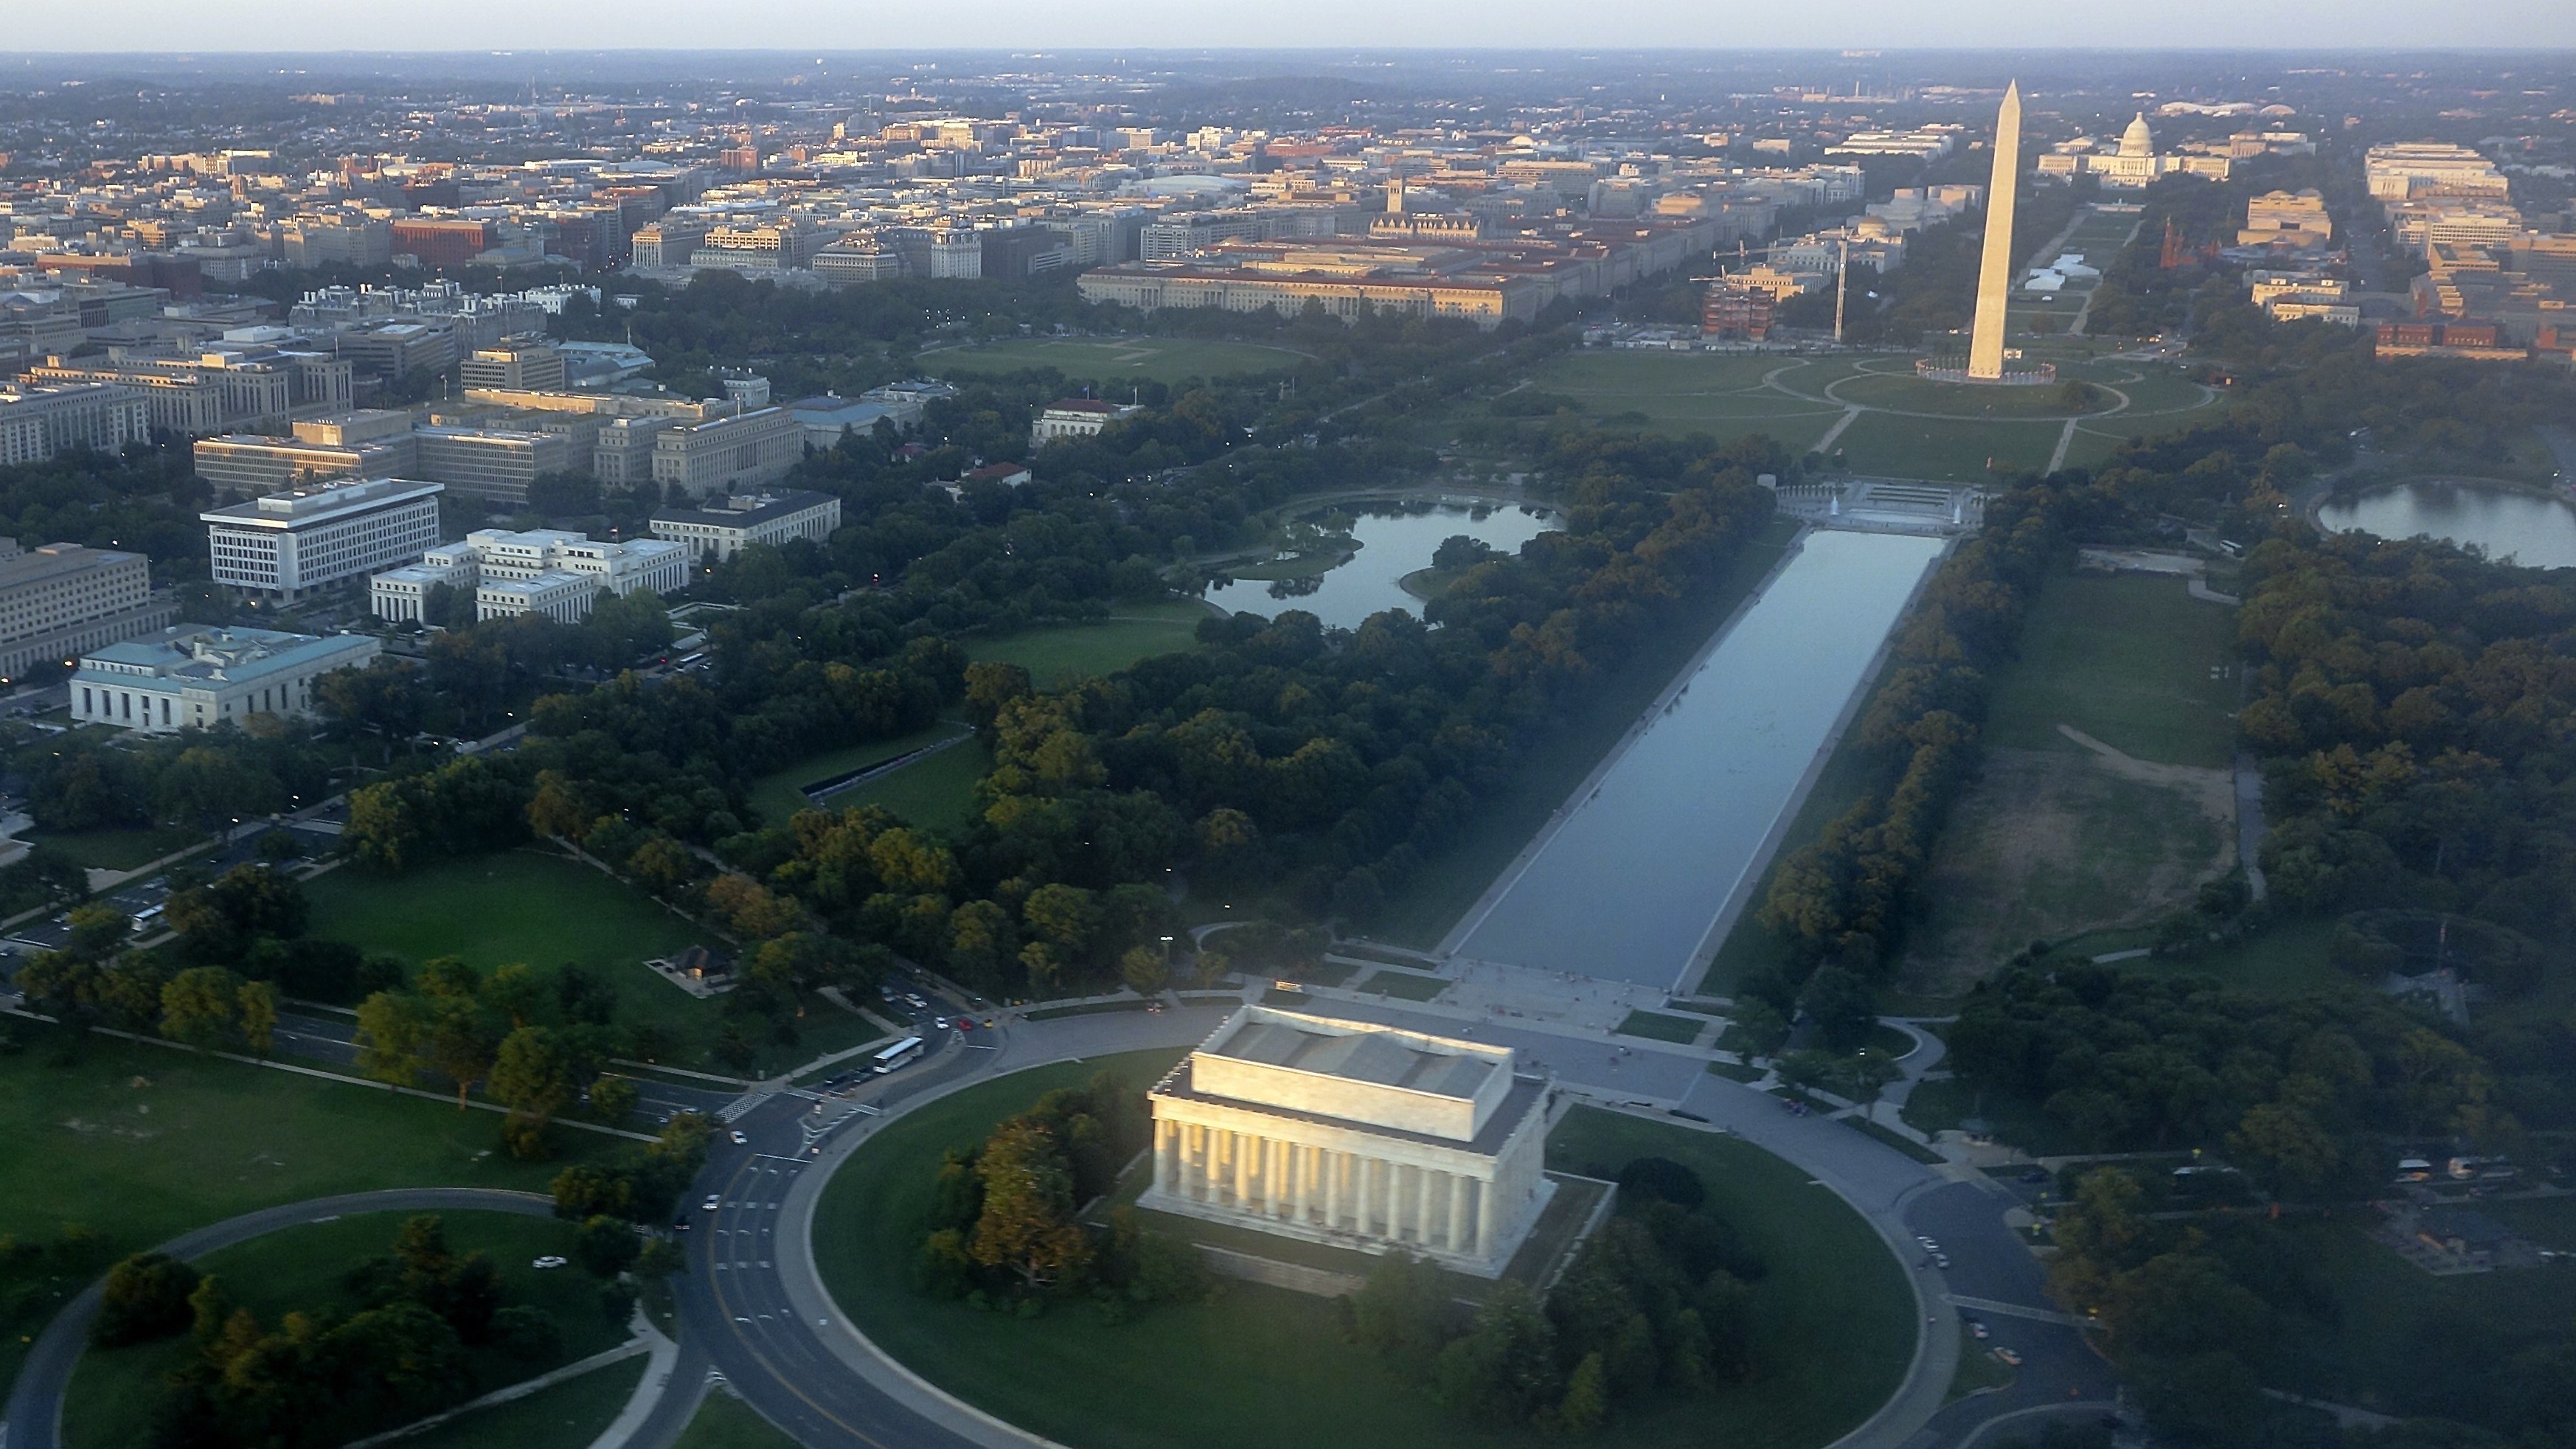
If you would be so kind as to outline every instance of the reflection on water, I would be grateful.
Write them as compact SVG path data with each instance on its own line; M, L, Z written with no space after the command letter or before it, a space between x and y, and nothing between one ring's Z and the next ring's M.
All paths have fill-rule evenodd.
M1482 919L1471 922L1457 955L1672 989L1699 958L1707 934L1738 890L1750 890L1762 871L1761 851L1917 584L1944 544L1936 537L1815 532L1693 675L1689 683L1587 794Z
M2447 482L2414 482L2371 492L2352 500L2330 500L2318 510L2319 523L2329 531L2361 530L2383 538L2402 539L2425 535L2484 548L2491 558L2542 568L2576 567L2576 509L2567 500L2502 488Z
M1434 552L1449 537L1465 534L1509 555L1531 538L1563 526L1557 515L1520 506L1446 502L1399 512L1393 503L1342 505L1355 516L1351 534L1363 545L1350 560L1320 575L1275 581L1240 580L1207 588L1205 597L1229 611L1273 616L1291 607L1314 613L1325 626L1355 629L1371 615L1399 607L1420 615L1423 602L1404 592L1398 582L1406 575L1430 566ZM1371 507L1387 511L1360 513Z

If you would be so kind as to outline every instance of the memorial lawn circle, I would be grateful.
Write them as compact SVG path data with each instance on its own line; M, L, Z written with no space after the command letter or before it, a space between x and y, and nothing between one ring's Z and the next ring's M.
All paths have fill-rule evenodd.
M1335 1303L1232 1280L1212 1304L1157 1304L1124 1324L1106 1325L1086 1300L1061 1300L1030 1320L915 1293L909 1277L942 1153L973 1149L997 1123L1053 1088L1077 1086L1105 1067L1144 1087L1181 1055L1162 1049L1044 1066L978 1084L917 1109L881 1129L838 1168L819 1201L812 1231L817 1264L838 1309L882 1350L939 1387L1018 1426L1080 1449L1198 1449L1213 1442L1254 1449L1388 1445L1428 1449L1542 1441L1534 1433L1498 1430L1449 1415L1423 1392L1344 1339ZM1614 1167L1643 1154L1668 1156L1692 1166L1710 1187L1711 1203L1770 1265L1755 1291L1756 1378L1613 1422L1605 1441L1642 1446L1722 1444L1799 1449L1828 1443L1872 1414L1900 1382L1913 1354L1913 1303L1902 1270L1866 1222L1802 1171L1738 1140L1578 1107L1549 1138L1551 1168Z

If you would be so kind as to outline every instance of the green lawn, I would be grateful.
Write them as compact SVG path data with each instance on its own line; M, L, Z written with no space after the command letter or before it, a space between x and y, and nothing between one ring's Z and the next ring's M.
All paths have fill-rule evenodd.
M1286 349L1233 341L1138 336L1109 338L1025 338L1000 340L968 348L927 353L918 359L921 367L937 376L997 375L1050 366L1070 378L1095 381L1146 380L1174 384L1193 378L1217 378L1287 370L1306 360L1305 355Z
M32 844L42 845L81 867L106 870L131 871L171 853L210 841L209 833L172 827L41 832L27 837Z
M2333 1301L2333 1321L2315 1341L2296 1344L2283 1389L2386 1412L2462 1416L2458 1407L2477 1403L2495 1358L2542 1327L2576 1322L2576 1270L2563 1265L2436 1278L2364 1238L2354 1222L2340 1214L2337 1221L2302 1223L2296 1229L2313 1252ZM2565 1239L2576 1230L2576 1202L2565 1199L2494 1206L2513 1209L2516 1227ZM2444 1408L2435 1396L2446 1390L2454 1407Z
M744 1402L724 1391L710 1391L673 1449L798 1449L798 1441L775 1427Z
M2105 397L2091 407L2071 411L2060 401L2056 386L2012 387L1975 386L1931 381L1906 373L1888 373L1844 382L1833 394L1844 401L1902 412L1928 413L1974 421L2047 419L2059 421L2081 412L2098 412L2114 403Z
M2138 574L2102 575L2061 574L2048 579L2028 612L2018 659L1995 681L1986 729L1987 742L2012 749L2081 750L2056 729L2065 723L2138 758L2161 763L2222 768L2232 759L2238 682L2233 673L2235 609L2190 598L2181 578Z
M2251 937L2194 956L2173 958L2141 957L2116 963L2121 970L2155 974L2213 976L2228 984L2258 991L2287 994L2353 985L2353 979L2329 963L2328 952L2335 923L2330 917L2285 918ZM2069 943L2052 960L2103 953L2145 943L2132 936L2114 937L2107 934Z
M502 854L436 862L395 876L351 865L317 878L305 887L313 908L309 934L400 957L414 964L452 954L483 970L510 963L527 963L543 977L570 963L596 971L618 989L617 1022L631 1029L653 1027L678 1045L670 1064L703 1069L718 1031L720 1003L694 999L642 966L646 959L671 956L690 944L723 944L642 893L588 865L532 847ZM823 1051L869 1039L871 1028L847 1013L813 1012L803 1019L804 1039L795 1044L762 1043L756 1071L777 1071Z
M1684 1044L1692 1042L1708 1022L1695 1018L1660 1014L1641 1010L1632 1010L1616 1029L1616 1033Z
M1192 1449L1219 1443L1246 1449L1397 1445L1420 1449L1541 1443L1536 1437L1461 1424L1344 1339L1331 1302L1236 1282L1209 1304L1159 1305L1114 1328L1081 1304L1060 1304L1034 1320L921 1298L909 1289L909 1267L942 1152L974 1146L998 1119L1107 1065L1140 1082L1154 1078L1177 1054L1161 1050L1037 1068L961 1091L886 1126L842 1168L819 1204L814 1234L821 1271L841 1309L883 1349L928 1380L1015 1424L1082 1449ZM1755 1292L1758 1374L1754 1382L1640 1415L1622 1427L1620 1443L1639 1446L1721 1443L1767 1449L1823 1444L1867 1416L1899 1380L1912 1350L1911 1304L1901 1271L1861 1218L1787 1164L1733 1140L1577 1108L1552 1139L1550 1160L1576 1166L1664 1154L1697 1167L1718 1208L1772 1268Z
M908 735L856 745L814 756L763 777L752 788L749 799L765 825L782 825L800 810L812 808L802 788L887 762L966 731L964 724L945 720ZM832 803L835 809L847 802L838 796Z
M1800 453L1810 447L1843 411L1839 406L1764 386L1765 374L1783 372L1782 382L1802 393L1814 393L1849 370L1847 364L1803 362L1770 357L1586 349L1560 356L1532 370L1531 389L1572 399L1592 421L1638 413L1651 430L1675 436L1704 432L1723 441L1751 433L1765 433Z
M1004 635L971 637L962 641L971 661L1017 664L1027 669L1039 689L1059 689L1091 677L1113 673L1148 657L1195 649L1197 623L1210 615L1207 607L1194 601L1169 599L1148 603L1119 605L1111 618L1095 623L1038 626Z
M496 1116L145 1045L12 1023L23 1048L0 1058L0 1236L39 1243L75 1223L103 1235L108 1258L141 1251L190 1230L255 1209L327 1195L398 1186L470 1186L542 1191L565 1161L593 1155L614 1140L584 1133L560 1133L558 1161L523 1164L500 1153ZM0 1320L0 1391L14 1374L26 1341L52 1310L42 1296Z
M640 1385L650 1360L640 1355L605 1366L521 1399L471 1413L420 1435L397 1441L403 1449L585 1449L618 1416Z
M1993 422L1912 417L1883 413L1863 413L1836 440L1835 447L1843 456L1844 465L1857 474L1957 482L1988 482L1999 471L2044 469L2062 428L2055 422Z
M1776 520L1742 552L1719 581L1672 626L1641 643L1622 670L1593 684L1545 736L1517 754L1507 785L1480 800L1453 843L1430 857L1390 898L1372 934L1401 945L1428 949L1465 913L1693 655L1778 562L1797 525L1790 520Z
M386 1253L408 1213L375 1213L287 1229L209 1255L196 1263L203 1272L220 1278L236 1300L272 1329L290 1311L343 1317L366 1306L343 1290L339 1279L360 1260ZM539 1255L570 1256L576 1225L552 1219L479 1212L446 1212L441 1215L452 1250L487 1252L501 1272L504 1302L542 1307L562 1329L566 1363L610 1347L627 1337L622 1326L610 1325L599 1308L599 1282L574 1266L539 1272L529 1265ZM64 1403L65 1443L72 1449L115 1449L149 1442L152 1415L164 1377L189 1362L193 1345L185 1335L83 1354ZM489 1349L473 1355L474 1393L488 1392L554 1365L527 1366Z
M991 751L980 742L965 743L941 751L870 782L832 797L835 808L869 805L881 806L911 823L953 836L962 832L973 814L972 789L993 766Z

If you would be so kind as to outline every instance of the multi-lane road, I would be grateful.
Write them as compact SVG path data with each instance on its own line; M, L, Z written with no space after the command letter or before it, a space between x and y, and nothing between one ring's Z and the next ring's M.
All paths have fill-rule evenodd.
M815 1205L832 1170L893 1114L975 1080L1056 1060L1200 1041L1222 1017L1205 1008L1154 1015L1130 1012L1017 1024L964 1041L951 1036L937 1056L843 1098L784 1093L736 1115L746 1143L721 1141L689 1207L690 1271L681 1290L682 1340L766 1416L813 1449L1022 1449L1040 1441L954 1401L879 1356L840 1316L815 1272L811 1236ZM1842 1441L1841 1449L1958 1449L1981 1440L1992 1423L2034 1411L2106 1412L2117 1394L2110 1371L2042 1292L2039 1266L2002 1216L2021 1201L2008 1186L1962 1170L1936 1171L1834 1121L1784 1112L1777 1099L1707 1073L1697 1059L1619 1051L1613 1044L1484 1025L1475 1034L1527 1050L1570 1086L1619 1110L1639 1111L1690 1129L1731 1133L1803 1167L1869 1218L1906 1266L1927 1322L1908 1379L1876 1417ZM1943 1406L1963 1335L1980 1321L1991 1335L1970 1349L2010 1348L2024 1360L2011 1387ZM1366 1015L1456 1035L1459 1022L1370 1007ZM1686 1115L1616 1104L1644 1096L1676 1101ZM666 1449L669 1440L638 1436L629 1449ZM1918 1238L1934 1239L1949 1265L1941 1269Z
M1202 1006L1161 1013L1125 1012L1003 1024L1001 1030L937 1031L931 1055L888 1076L862 1075L839 1093L796 1088L734 1096L706 1087L648 1083L649 1111L707 1110L721 1122L707 1165L680 1206L688 1269L677 1285L681 1352L662 1395L626 1449L670 1449L716 1376L810 1449L1024 1449L1044 1442L951 1399L880 1355L843 1320L815 1270L812 1235L815 1207L832 1172L879 1127L908 1108L989 1076L1056 1061L1202 1040L1224 1013ZM1732 1133L1797 1165L1863 1213L1905 1265L1925 1324L1907 1378L1884 1407L1834 1449L1973 1449L2005 1423L2044 1412L2104 1413L2117 1395L2110 1370L2042 1292L2040 1267L2002 1217L2021 1200L2010 1185L1961 1168L1931 1168L1837 1122L1783 1110L1778 1099L1708 1073L1700 1059L1490 1022L1476 1025L1397 1007L1318 1004L1318 1008L1515 1046L1583 1098L1695 1130ZM41 1432L20 1411L58 1392L79 1344L78 1304L48 1331L11 1400L9 1449L51 1449L49 1414ZM2010 1387L1943 1405L1963 1340L1971 1351L2008 1347L2024 1360ZM345 1061L350 1021L334 1014L297 1014L281 1022L303 1054ZM205 1252L266 1215L254 1215L181 1242ZM306 1204L273 1210L279 1226L332 1208ZM955 1003L936 998L917 1012L923 1024Z

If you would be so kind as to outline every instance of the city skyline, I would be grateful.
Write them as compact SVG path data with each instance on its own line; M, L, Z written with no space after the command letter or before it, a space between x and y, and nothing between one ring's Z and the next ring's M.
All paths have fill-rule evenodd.
M362 0L326 12L265 0L222 12L173 13L157 0L105 0L79 9L32 13L20 19L12 43L30 60L51 53L299 52L367 51L468 52L495 49L684 49L1019 47L1291 48L1340 45L1457 50L1461 33L1478 42L1466 48L1832 48L1856 46L1934 49L2116 50L2233 48L2245 38L2246 7L2215 0L2182 0L2151 10L2106 10L2071 25L2064 10L2032 0L1980 0L1932 7L1877 0L1828 12L1777 7L1731 6L1716 14L1679 0L1652 0L1610 16L1525 0L1387 8L1340 0L1296 7L1218 12L1161 0L1126 8L1111 18L1008 0L963 11L941 9L836 20L785 0L746 0L717 10L656 0L621 8L611 30L594 6L465 0L446 9L438 34L421 34L414 10L382 0ZM2550 0L2513 0L2465 12L2380 1L2297 0L2257 7L2265 36L2292 36L2334 50L2409 48L2537 50L2576 46L2576 9Z

